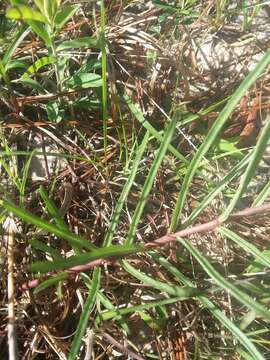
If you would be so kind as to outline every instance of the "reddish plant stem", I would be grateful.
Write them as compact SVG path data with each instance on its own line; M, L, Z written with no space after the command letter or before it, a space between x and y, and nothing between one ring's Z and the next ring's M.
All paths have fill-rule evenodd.
M214 230L221 225L221 221L217 218L212 221L194 226L188 229L184 229L178 232L172 234L168 234L164 236L149 243L145 244L145 250L153 248L161 247L169 243L176 242L178 237L188 237L195 234L208 232ZM270 212L270 202L256 207L248 208L231 215L226 221L229 222L240 218L265 214ZM68 269L66 271L67 274L74 274L88 270L93 268L97 266L101 266L107 264L116 264L117 261L110 259L98 259L83 265L79 265ZM36 287L40 283L38 279L34 279L22 285L22 289L25 290ZM46 274L47 278L50 274Z

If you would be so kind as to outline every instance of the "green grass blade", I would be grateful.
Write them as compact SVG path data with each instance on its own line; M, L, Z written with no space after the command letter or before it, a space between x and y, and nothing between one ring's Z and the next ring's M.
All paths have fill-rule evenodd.
M216 196L220 194L222 190L226 187L229 182L237 176L239 176L239 174L246 166L247 165L250 158L250 154L248 154L226 175L217 185L204 199L192 212L188 218L183 224L183 228L187 227L188 226L193 223L193 222L197 217L211 202Z
M51 215L55 222L58 227L64 230L68 230L69 231L67 224L65 223L60 214L58 209L52 200L53 199L50 199L44 187L41 185L39 189L39 192L45 204L47 210L50 215Z
M24 24L20 26L16 35L13 41L9 47L5 52L5 54L2 60L3 60L3 64L6 66L11 59L13 54L19 46L24 39L28 34L30 30L30 28L26 25Z
M20 196L20 206L22 207L24 203L25 197L25 191L26 185L28 178L30 167L32 159L35 154L35 151L32 151L29 157L25 163L24 169L23 170L22 179L21 179L19 192Z
M205 296L201 295L197 296L197 298L208 311L236 338L245 348L249 353L253 356L254 360L265 360L264 356L259 352L247 335L242 332L229 318L227 318L223 311L222 311L213 303ZM166 259L160 255L153 251L148 253L160 264L167 269L170 273L181 281L184 285L193 287L194 285L190 279L185 276L174 266Z
M175 117L168 126L165 132L163 140L161 143L148 174L143 187L139 200L133 215L126 241L127 244L131 244L133 242L136 232L137 227L141 218L148 196L150 192L158 170L165 155L173 135L175 129L176 123Z
M200 294L200 291L194 287L187 286L185 287L181 287L176 285L170 284L156 280L152 277L151 277L136 269L126 261L124 259L122 263L123 264L123 268L134 277L139 280L143 283L153 287L154 288L160 291L165 292L173 296L181 298L182 300L185 299L196 296Z
M139 311L147 310L158 306L162 306L175 303L182 300L182 297L174 297L174 298L159 300L148 302L144 304L136 305L124 308L122 308L106 311L101 313L98 317L96 321L96 324L98 324L102 321L107 321L113 319L118 319L120 315L121 316L126 315L131 313L134 314Z
M56 285L61 281L65 280L68 278L68 274L64 272L63 272L56 275L52 276L45 280L39 285L35 288L33 292L35 295L42 291L43 291L47 288L51 286Z
M233 241L244 249L246 253L250 253L251 254L255 257L255 261L258 262L262 263L265 267L270 267L270 258L262 252L255 246L247 241L243 239L232 231L226 228L218 228L219 232L227 237Z
M144 152L147 146L149 138L149 132L147 132L144 137L142 142L137 151L137 153L132 166L129 177L124 186L115 208L111 221L110 226L106 234L104 241L104 246L109 246L111 243L115 232L118 226L119 220L124 204L125 201L132 186L137 173L138 168Z
M195 155L191 162L189 166L188 171L185 177L177 200L172 219L170 229L171 232L175 232L177 230L182 210L185 202L189 187L194 176L198 168L203 157L208 151L213 144L225 123L239 102L246 92L250 87L256 80L270 62L270 50L268 50L261 60L256 66L242 82L238 89L235 92L219 115L217 119L209 131L203 143Z
M219 274L203 255L202 256L199 252L189 241L181 239L177 240L184 245L199 263L207 274L221 287L227 291L236 299L241 303L250 309L256 312L256 314L263 317L265 321L270 321L270 311L265 307L258 302L254 300L236 286Z
M47 253L51 255L53 259L58 260L62 260L63 258L60 252L53 247L46 244L42 242L37 239L34 239L30 241L30 245L36 249L40 250L45 253Z
M131 112L136 119L144 126L146 130L148 130L151 135L155 137L158 141L162 142L163 140L163 134L160 134L144 117L142 113L138 108L132 101L128 95L126 94L125 93L123 97L126 102ZM180 160L185 164L189 164L189 162L175 147L170 144L169 143L168 149L176 158Z
M0 199L0 205L7 209L9 211L23 220L28 223L36 226L40 229L43 229L64 239L70 242L71 245L84 247L90 250L95 248L95 246L91 244L85 239L69 231L61 229L54 225L47 222L33 214L27 212L26 210L15 205L9 201L4 199Z
M267 118L266 124L258 140L254 150L251 157L250 162L244 174L241 179L239 186L234 196L229 205L224 212L221 217L221 221L225 221L229 216L233 210L239 200L246 189L251 179L254 175L267 146L270 138L270 117Z
M81 343L85 333L88 323L90 314L95 304L96 298L100 283L100 278L101 272L100 268L96 268L93 273L92 286L90 291L85 302L84 306L76 332L75 336L72 343L70 352L68 356L68 360L75 360L80 350Z
M270 180L263 188L254 201L252 205L253 207L256 206L262 205L264 202L269 196L270 192Z
M105 28L105 7L104 0L100 0L100 40L102 59L101 58L102 74L102 102L103 124L103 133L104 149L105 155L106 157L107 149L107 122L108 118L107 107L107 58L106 49Z
M32 272L36 272L45 273L51 271L70 268L72 267L86 264L94 260L114 257L118 258L137 253L143 251L143 246L126 245L128 246L118 245L113 246L109 246L93 250L90 252L84 253L77 255L71 256L65 259L60 260L48 261L40 261L29 265L29 270Z

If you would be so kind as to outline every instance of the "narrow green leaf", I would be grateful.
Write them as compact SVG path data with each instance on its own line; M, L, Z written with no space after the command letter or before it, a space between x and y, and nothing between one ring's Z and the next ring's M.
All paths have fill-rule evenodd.
M221 112L213 125L209 131L203 143L195 155L190 164L182 185L181 190L179 193L175 208L174 210L170 228L171 233L177 230L182 210L185 203L189 187L194 176L198 168L203 157L208 151L213 144L222 128L234 109L246 92L256 80L270 62L270 49L266 53L256 66L243 81L239 87L235 92L230 99L227 104Z
M156 280L155 279L136 269L126 261L124 260L122 261L123 267L124 269L134 277L139 280L144 284L146 284L160 291L165 292L176 297L178 297L182 299L182 300L197 296L198 295L202 293L195 287L186 286L182 287L168 283L163 282Z
M256 360L265 360L264 356L259 352L247 335L242 332L218 307L205 296L201 295L198 295L197 298L210 313L236 338L245 348ZM167 269L170 273L181 281L184 285L193 287L194 284L166 259L160 255L153 251L149 252L149 253L156 261Z
M227 291L236 299L241 303L250 309L256 312L256 314L262 316L265 321L270 321L270 311L266 307L262 305L257 301L254 300L236 286L230 281L227 280L217 272L204 256L202 256L199 252L188 240L178 239L179 242L183 244L200 264L205 272L220 286Z
M61 281L65 280L68 278L68 274L64 272L63 272L56 275L52 276L45 280L35 288L33 292L35 295L39 293L49 287L57 284Z
M11 44L5 52L5 54L3 58L3 64L5 64L7 66L12 57L12 56L21 43L29 33L30 29L26 24L24 24L20 26L16 34L13 39L12 43Z
M47 20L45 16L38 11L24 5L21 5L7 9L6 16L11 19L20 20L18 19L27 20L32 20L44 23L47 23Z
M25 209L19 207L7 200L1 198L0 205L4 207L15 215L19 217L28 223L36 226L40 229L43 229L49 232L69 241L71 245L84 247L90 250L96 247L88 242L88 241L69 231L61 229L54 225L47 222L33 214L28 213Z
M135 254L144 250L143 246L139 246L127 245L128 246L120 245L113 246L109 246L104 248L100 248L93 250L90 252L84 253L77 255L72 256L68 258L61 260L56 260L52 262L48 261L44 261L36 262L30 265L29 268L31 272L37 272L44 273L60 269L65 269L76 266L86 264L94 260L115 257L123 257L128 255Z
M68 230L68 227L64 220L62 218L60 214L58 209L53 201L49 197L44 187L41 185L39 189L39 192L45 204L46 208L48 212L54 220L57 226L60 228L64 230Z
M242 177L239 185L236 191L234 196L229 205L219 219L222 221L226 221L244 192L246 189L251 179L254 175L259 165L259 163L264 153L269 141L270 137L270 117L268 117L266 121L266 125L265 125L254 149L248 166L245 173Z
M139 199L139 201L134 212L126 240L126 244L131 244L134 239L138 225L150 192L158 170L162 162L167 150L175 130L176 124L176 120L175 118L169 123L164 135L164 136L148 174L143 186Z
M123 188L120 196L117 202L111 221L110 226L106 234L104 241L104 246L109 246L111 243L115 232L119 223L119 219L126 199L135 179L139 165L148 143L149 137L149 132L147 131L140 146L139 147L131 169L130 174Z
M219 228L218 231L233 241L244 249L246 253L250 253L251 254L255 257L255 261L262 263L265 267L270 267L270 258L262 252L255 246L242 238L238 235L236 234L232 231L226 228Z
M269 196L270 194L270 180L263 188L258 195L254 201L252 205L253 207L256 206L262 205Z
M68 356L68 360L74 360L76 359L80 349L81 343L85 333L89 319L90 314L94 306L100 284L100 278L101 272L100 268L96 268L93 273L92 286L85 303L84 306L76 332L75 336L72 343L70 352Z
M60 252L53 247L42 242L37 239L34 239L30 241L30 245L36 249L48 254L51 255L52 258L56 260L62 260L63 258L63 257Z
M148 302L144 304L136 305L123 308L116 309L102 312L98 317L96 321L96 324L98 324L102 321L107 321L112 319L116 319L120 316L126 315L130 313L134 314L139 311L147 310L158 306L162 306L175 303L182 300L184 298L180 297L175 297L173 298L160 300L152 301Z
M125 93L123 97L127 104L134 117L149 131L151 135L153 135L158 141L162 142L163 140L163 135L160 134L144 117L142 113L136 105L135 105L127 94L126 95ZM180 160L185 164L189 164L189 162L175 147L170 144L169 143L168 149L174 156Z

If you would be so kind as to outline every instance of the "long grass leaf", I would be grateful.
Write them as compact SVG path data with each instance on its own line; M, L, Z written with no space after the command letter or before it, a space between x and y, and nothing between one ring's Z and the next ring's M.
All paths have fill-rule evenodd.
M242 177L238 188L234 196L229 205L224 212L220 217L221 221L225 221L229 216L233 210L239 200L246 189L251 179L254 175L258 167L260 161L264 153L269 141L270 137L270 117L267 118L266 124L258 140L245 173Z
M90 250L96 248L95 246L91 244L86 240L75 234L69 231L61 229L60 228L41 219L35 215L27 212L26 210L17 206L9 201L5 199L1 199L0 204L4 207L9 211L23 220L28 223L36 226L40 229L44 229L50 233L57 235L59 237L69 241L71 245L84 247Z
M244 249L246 253L250 253L251 254L255 257L255 261L257 261L261 263L266 267L270 267L270 258L262 252L255 246L249 242L245 240L238 235L236 234L232 231L226 228L218 228L219 232L227 237L233 241Z
M141 218L148 196L150 192L158 170L165 155L169 145L175 129L176 123L175 117L168 126L164 135L163 141L161 143L148 174L143 186L140 196L139 200L132 218L132 222L131 222L129 231L127 235L126 244L130 244L133 242L136 232L137 227Z
M227 329L244 347L249 353L253 356L254 360L265 360L264 356L260 353L252 342L247 335L242 332L218 307L205 296L201 295L198 295L197 298L206 309ZM173 265L166 259L160 255L153 251L148 253L161 265L167 269L170 273L181 281L184 285L193 287L194 286L193 282L184 275Z
M266 53L256 66L243 81L239 87L235 92L219 115L215 122L209 131L203 143L195 155L191 162L189 166L188 171L185 177L180 191L178 197L174 211L170 227L170 231L174 232L177 230L182 210L185 202L189 187L194 176L198 168L203 157L208 151L213 144L225 123L233 111L234 109L246 92L256 80L270 62L270 49Z
M80 319L79 323L77 327L75 336L72 343L70 352L68 356L68 360L75 360L79 352L82 340L84 336L87 326L89 319L90 314L93 309L96 299L97 294L99 287L100 281L101 269L99 268L95 268L97 269L94 269L91 289L89 293L85 302L84 306Z
M126 199L130 190L132 186L137 173L137 170L140 164L141 159L145 150L146 149L149 138L149 132L147 132L144 137L142 142L137 151L137 153L130 171L130 174L123 188L120 196L117 202L111 221L110 226L106 234L104 241L104 246L108 246L111 244L113 237L118 225L120 216Z
M225 278L217 272L205 257L201 255L199 251L188 241L183 239L178 239L178 241L184 245L199 263L207 274L220 286L227 291L236 299L241 303L250 309L256 312L256 314L263 317L266 321L270 321L270 311L266 307L262 305L257 301L254 300L244 292Z
M48 261L40 261L29 265L29 270L33 272L37 272L44 273L51 271L70 268L76 266L83 265L95 260L100 259L110 258L117 257L122 257L140 252L143 250L143 246L125 245L116 245L114 246L109 246L93 250L90 252L84 253L77 255L72 256L68 258L60 260Z
M128 261L123 260L122 265L123 263L123 268L134 277L141 281L143 283L149 285L158 290L169 294L178 297L180 297L182 300L185 299L196 296L200 294L199 290L193 287L185 286L187 287L182 287L175 285L159 281L134 268L133 266L128 263Z
M125 93L123 97L126 102L130 110L133 115L145 128L145 129L149 131L151 135L155 137L158 141L162 142L163 141L163 137L164 135L158 132L145 118L142 113L138 108L132 101L128 95L126 94ZM189 164L189 162L173 145L169 144L168 149L176 158L180 160L185 164Z

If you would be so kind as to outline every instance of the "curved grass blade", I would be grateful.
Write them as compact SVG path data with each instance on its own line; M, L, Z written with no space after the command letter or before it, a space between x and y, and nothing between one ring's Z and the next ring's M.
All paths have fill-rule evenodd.
M258 262L262 263L265 267L270 267L270 258L262 252L255 246L247 241L243 239L232 231L228 229L224 228L219 228L218 231L230 239L243 248L246 252L251 254L255 257L255 261Z
M100 322L105 321L107 321L113 319L118 320L118 317L121 316L131 313L135 314L137 311L141 311L146 310L157 307L158 306L162 306L175 303L182 300L182 297L174 297L174 298L159 300L148 302L144 304L136 305L124 308L116 309L103 312L99 315L96 321L96 325L100 324Z
M201 161L204 156L208 151L213 144L222 128L234 109L246 92L250 87L256 80L270 62L270 49L266 53L256 66L243 81L239 87L235 92L219 115L217 119L209 131L203 143L198 150L191 162L189 166L188 171L185 177L180 191L178 197L175 208L174 210L170 228L170 232L174 232L178 229L179 220L186 198L190 184L199 166Z
M219 182L215 189L212 190L204 199L192 212L188 218L183 224L183 228L187 227L188 226L193 223L193 222L197 217L217 195L221 193L222 190L226 187L229 182L237 176L239 176L240 171L246 167L250 158L250 154L247 154L226 176Z
M47 253L51 255L53 259L58 260L62 260L63 258L60 252L53 247L46 244L42 242L37 239L34 239L30 241L30 245L36 249L40 250L45 253Z
M176 117L168 125L161 143L148 174L143 186L142 192L141 192L138 204L135 209L129 231L127 235L126 244L130 244L133 242L136 232L137 227L141 218L148 196L150 192L158 170L165 155L173 135L175 129L176 123Z
M64 272L63 272L56 275L52 276L49 278L43 281L42 282L42 283L35 288L33 292L35 295L49 287L57 284L61 281L65 280L68 278L68 274Z
M243 346L253 357L254 360L265 360L264 356L259 352L247 335L242 332L229 318L227 318L223 311L222 311L213 303L205 296L201 295L198 295L197 298L208 311L229 331ZM160 255L153 251L150 251L149 254L160 264L166 269L174 276L180 280L184 285L194 287L192 281L185 276L174 266L166 259Z
M57 207L56 207L54 203L49 197L44 187L41 185L39 189L39 192L45 204L46 208L48 212L53 218L55 222L58 227L64 230L69 230L67 225L62 218Z
M241 179L239 186L233 198L228 206L220 218L221 221L226 221L244 192L246 189L251 179L254 175L267 146L270 138L270 117L267 118L266 124L258 140L254 150L251 157L250 162L244 174Z
M93 272L93 276L91 289L89 293L85 302L84 306L76 332L75 336L72 343L70 352L68 356L68 360L74 360L76 359L80 349L81 343L85 333L89 319L90 314L95 304L96 299L100 283L101 268L96 268Z
M43 229L64 239L70 242L71 245L83 247L90 250L96 248L95 246L89 243L86 239L82 238L75 234L69 231L61 229L60 228L41 219L33 214L28 213L26 210L15 205L9 201L5 199L0 199L0 205L2 206L15 215L22 219L26 222L33 225L37 226L39 229Z
M254 201L252 205L252 207L262 205L267 198L269 197L270 193L270 180L263 188Z
M29 67L28 68L22 76L22 79L26 79L27 78L32 74L37 73L37 71L43 67L48 65L55 64L57 60L55 57L51 56L45 56L37 60Z
M144 117L142 113L138 108L132 101L128 95L126 94L125 93L123 97L127 104L134 117L144 126L146 130L148 130L151 135L155 137L158 141L162 142L163 141L163 137L164 135L159 133ZM175 147L170 144L169 143L168 149L174 156L180 160L185 164L189 164L189 162Z
M30 28L24 24L20 26L16 35L13 41L9 47L5 52L5 54L2 60L3 60L3 64L4 64L6 68L8 63L11 59L13 54L24 39L28 34L30 32Z
M84 253L77 255L72 256L68 258L60 260L56 260L52 262L50 261L44 261L36 262L28 266L31 272L37 272L44 273L52 271L61 269L65 269L80 265L86 264L94 260L101 259L117 257L117 258L122 257L140 252L144 249L142 246L126 245L127 246L121 245L117 245L113 246L109 246L92 250L91 252Z
M199 295L201 293L197 288L188 286L186 287L181 287L176 285L170 284L169 284L156 280L140 271L139 271L129 264L128 261L123 260L122 262L123 266L124 269L134 277L136 278L145 284L149 285L158 290L180 298L183 300L192 297Z
M205 257L200 254L200 253L189 241L179 238L178 241L185 246L194 257L199 263L203 269L218 285L230 293L234 298L247 307L252 310L256 312L256 314L263 317L265 321L270 321L270 311L266 307L262 305L257 301L254 300L236 286L219 274L208 261Z
M118 225L120 216L124 205L124 203L132 186L137 173L137 170L144 152L147 146L149 138L149 132L147 131L140 146L139 147L131 169L129 177L124 186L115 208L111 221L110 226L106 234L104 241L104 246L108 246L111 244L113 237Z

